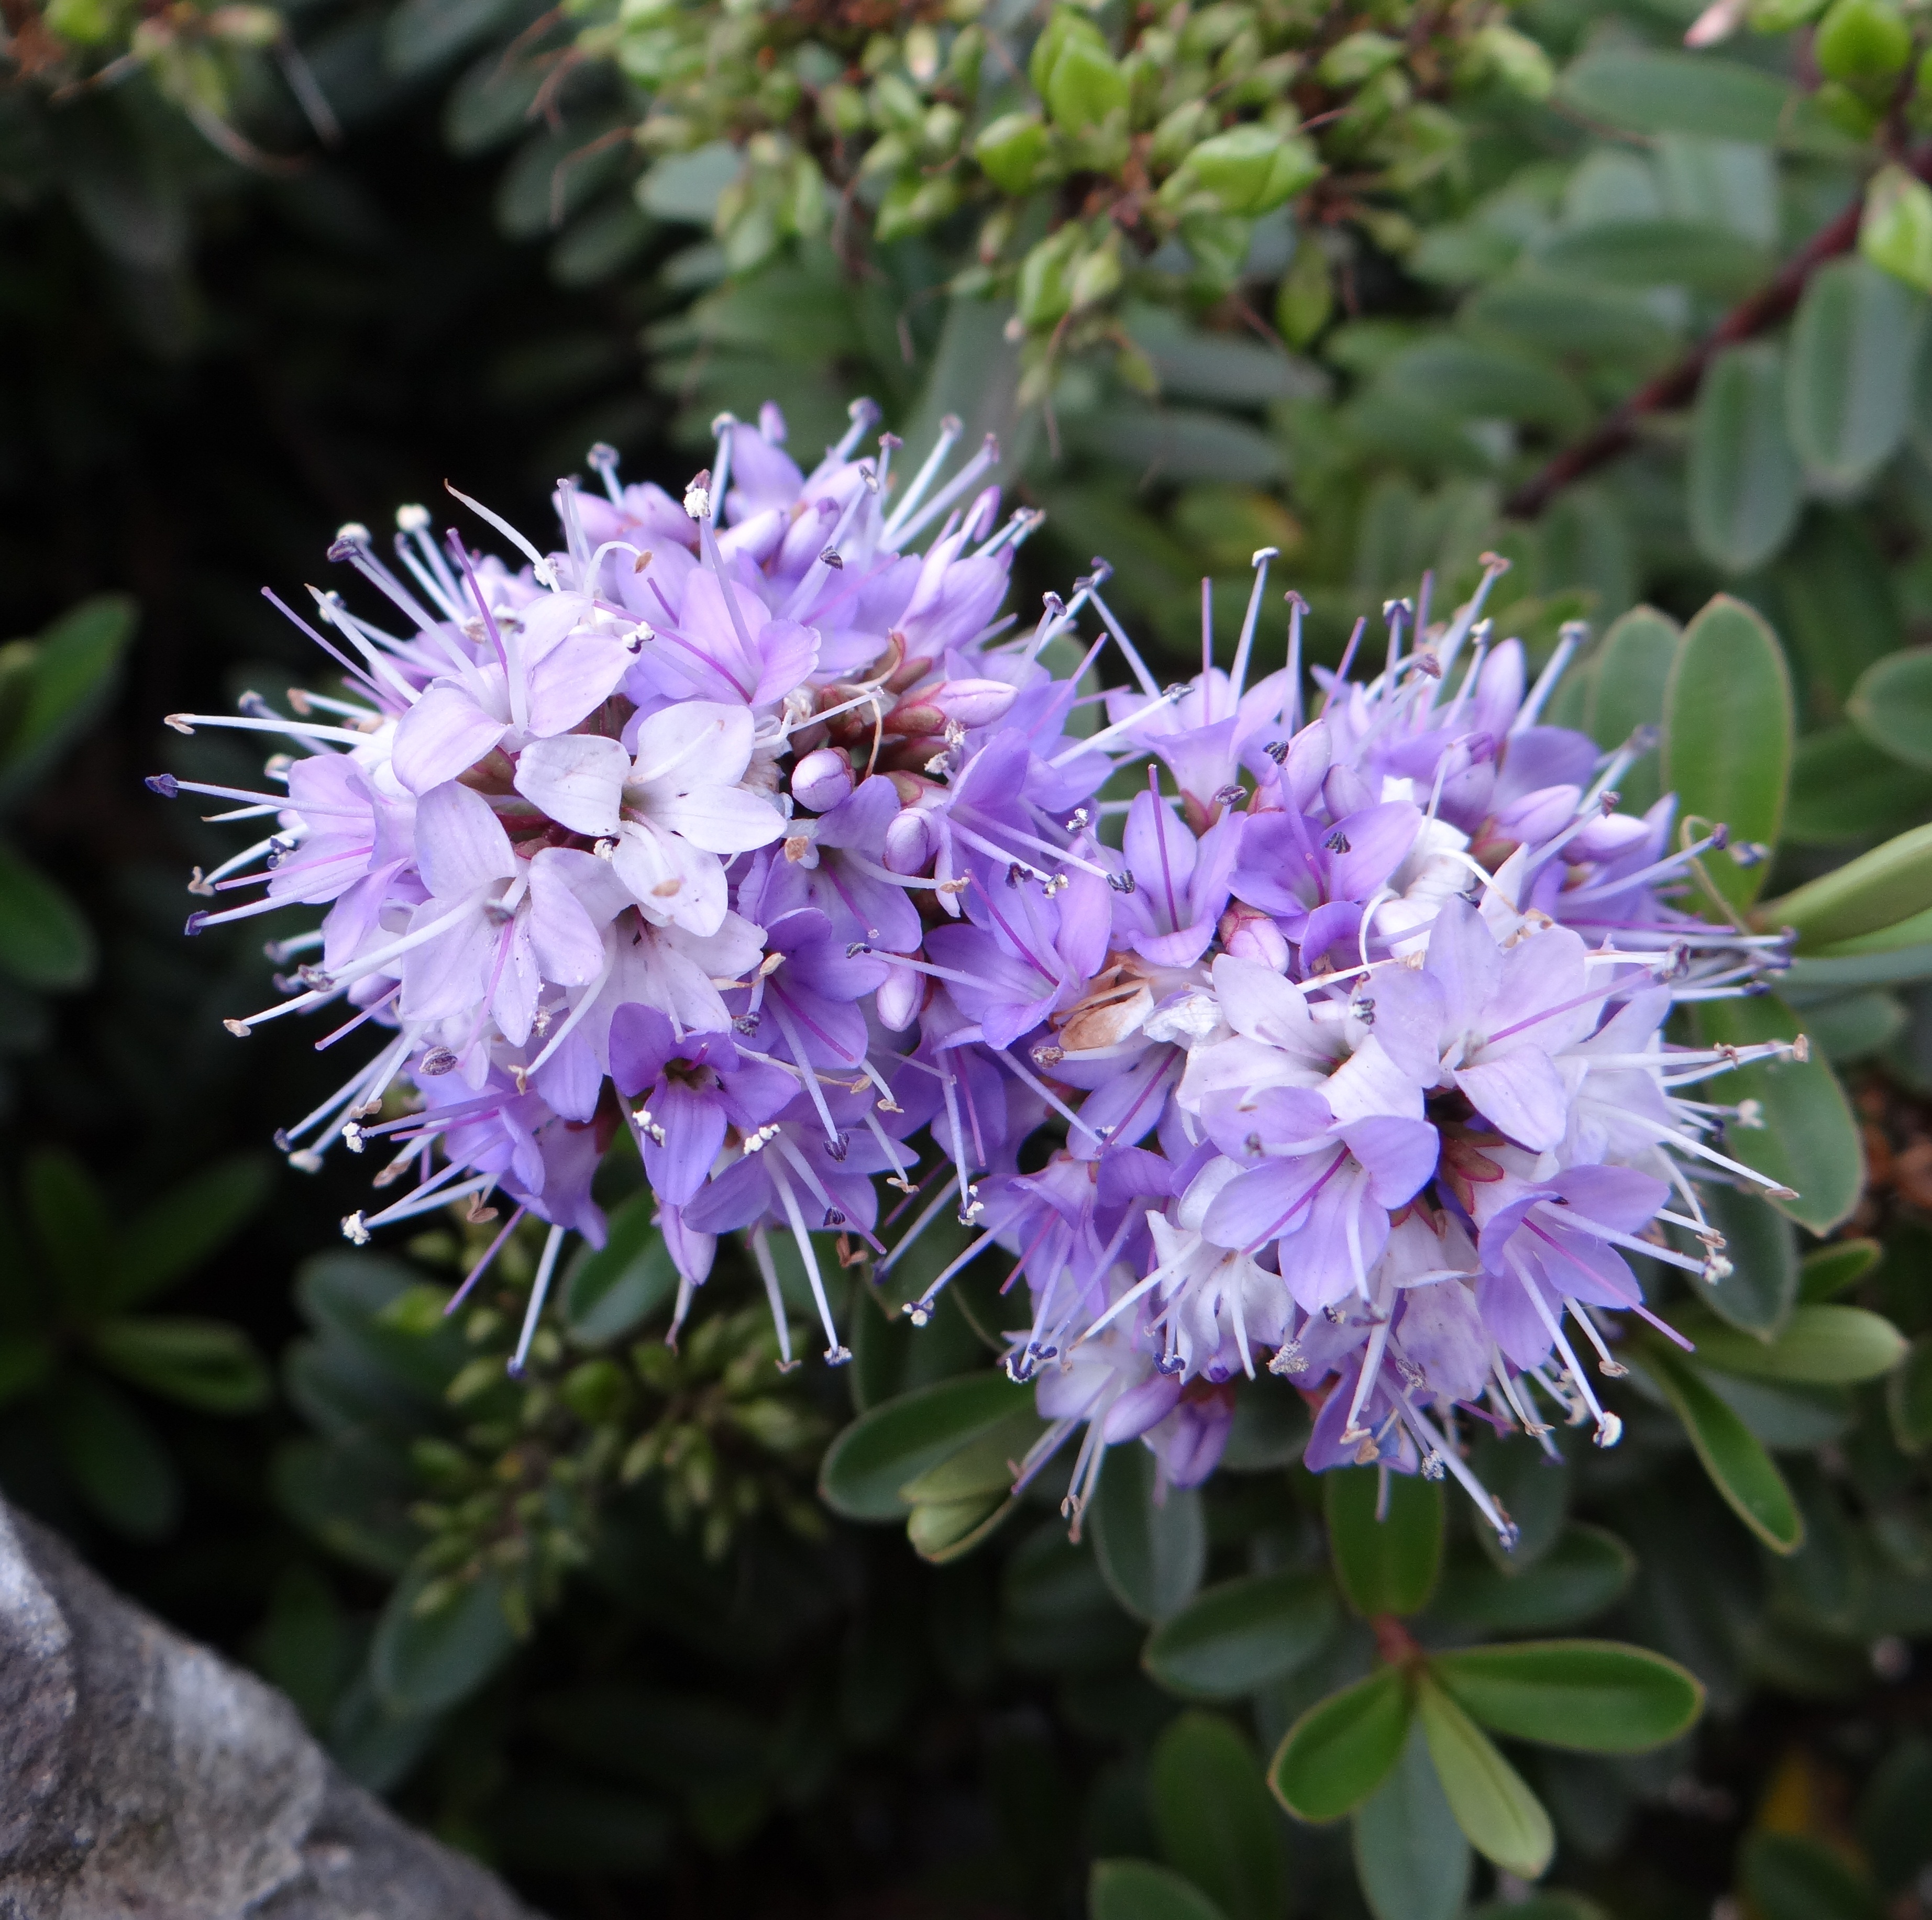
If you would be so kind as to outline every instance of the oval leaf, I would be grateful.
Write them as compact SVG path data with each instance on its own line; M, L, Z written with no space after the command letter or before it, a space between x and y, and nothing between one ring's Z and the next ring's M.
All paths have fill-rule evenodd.
M1746 1839L1741 1862L1742 1887L1762 1920L1883 1920L1886 1904L1832 1847L1816 1839L1800 1835L1760 1832Z
M1474 1556L1450 1567L1432 1609L1432 1617L1496 1631L1516 1632L1548 1629L1587 1620L1613 1604L1625 1591L1635 1571L1635 1556L1616 1536L1595 1526L1576 1523L1565 1528L1553 1547L1534 1564L1514 1573Z
M1338 1615L1331 1587L1318 1575L1289 1573L1253 1576L1226 1583L1202 1593L1150 1635L1142 1655L1142 1667L1160 1685L1183 1695L1220 1699L1242 1696L1286 1676L1318 1652L1332 1633Z
M1399 1762L1377 1792L1357 1811L1353 1822L1353 1853L1361 1891L1376 1920L1454 1920L1462 1910L1472 1865L1469 1848L1436 1776L1422 1730L1412 1725Z
M1680 285L1720 295L1742 293L1763 277L1769 262L1763 248L1724 226L1700 220L1652 217L1622 217L1559 230L1536 247L1535 265L1546 274L1613 286L1646 287Z
M1676 1412L1713 1484L1747 1526L1774 1552L1792 1553L1803 1541L1803 1523L1790 1488L1768 1452L1740 1418L1675 1349L1657 1340L1643 1346L1640 1365Z
M1414 1708L1408 1676L1400 1668L1388 1667L1318 1703L1298 1718L1284 1737L1270 1768L1269 1784L1281 1803L1300 1819L1316 1823L1334 1820L1351 1811L1376 1790L1400 1757Z
M1916 768L1932 769L1932 648L1918 648L1898 651L1874 663L1861 675L1846 702L1846 712L1864 737L1894 759Z
M1778 1337L1767 1343L1730 1327L1679 1322L1682 1330L1696 1341L1699 1362L1724 1371L1751 1378L1816 1385L1850 1385L1880 1377L1896 1367L1907 1350L1904 1337L1882 1316L1856 1307L1820 1303L1796 1307Z
M582 1249L566 1271L560 1291L562 1314L572 1337L584 1344L599 1344L622 1337L670 1299L678 1284L675 1266L653 1223L657 1204L654 1195L645 1191L632 1197L611 1215L605 1246L601 1250Z
M134 1385L201 1412L225 1415L246 1413L266 1405L271 1394L271 1379L265 1363L242 1329L225 1322L198 1318L149 1316L113 1319L100 1323L90 1335L92 1349L101 1364Z
M1597 656L1585 728L1606 751L1623 747L1642 727L1661 731L1666 686L1683 631L1676 622L1653 608L1641 606L1624 614L1608 629ZM1632 764L1618 781L1622 810L1635 814L1646 812L1662 792L1660 756L1654 741L1649 751Z
M902 1487L1005 1419L1016 1407L1016 1389L1002 1373L982 1372L951 1379L890 1400L861 1416L836 1436L821 1466L820 1496L842 1517L860 1520L890 1520L905 1518L909 1506Z
M1800 1269L1799 1299L1804 1304L1820 1304L1830 1300L1868 1274L1883 1258L1883 1249L1876 1240L1861 1238L1835 1242L1817 1249L1804 1257Z
M1629 1753L1647 1751L1676 1739L1694 1723L1703 1705L1701 1684L1678 1664L1643 1649L1605 1641L1574 1639L1474 1648L1436 1656L1430 1672L1461 1706L1481 1724L1500 1734L1580 1751Z
M1726 349L1713 361L1700 387L1694 415L1687 480L1690 532L1699 550L1716 565L1731 574L1747 572L1776 554L1796 526L1802 497L1802 469L1786 439L1779 400L1784 378L1777 348L1760 343Z
M50 1416L60 1463L87 1506L115 1529L136 1540L154 1540L170 1532L179 1520L183 1498L181 1483L170 1456L145 1417L115 1388L95 1376L82 1373L65 1379L54 1400Z
M64 892L0 843L0 973L9 975L26 986L50 991L72 990L86 984L93 974L98 954L92 930Z
M1640 133L1684 133L1766 145L1776 140L1789 91L1777 78L1754 67L1701 54L1622 49L1591 54L1569 68L1560 83L1561 99L1593 121Z
M1932 909L1932 823L1913 828L1754 911L1754 924L1769 929L1788 927L1796 933L1799 949L1809 953L1880 933Z
M1698 1298L1720 1318L1748 1334L1769 1334L1783 1325L1796 1301L1798 1280L1798 1253L1792 1227L1769 1203L1743 1189L1712 1185L1704 1191L1705 1210L1713 1227L1725 1236L1724 1257L1730 1264L1730 1272L1698 1287ZM1702 1257L1702 1248L1687 1239L1678 1242L1686 1251Z
M106 1304L122 1309L139 1304L179 1278L219 1248L254 1214L267 1197L272 1177L269 1164L258 1155L238 1155L217 1163L176 1188L136 1217L119 1236L106 1293Z
M1790 1059L1738 1067L1718 1082L1726 1102L1755 1102L1762 1124L1727 1128L1724 1146L1731 1157L1791 1192L1768 1196L1778 1209L1817 1235L1829 1233L1850 1216L1862 1188L1864 1167L1862 1135L1845 1094L1831 1067L1815 1053L1807 1062ZM1774 994L1745 999L1709 1001L1697 1008L1698 1028L1706 1044L1743 1046L1772 1039L1796 1040L1802 1030L1799 1016Z
M1167 1487L1156 1505L1159 1465L1154 1454L1145 1447L1130 1445L1111 1450L1090 1514L1094 1547L1100 1569L1116 1599L1132 1616L1151 1625L1178 1613L1198 1589L1205 1570L1207 1543L1200 1495L1197 1489Z
M1148 1764L1148 1802L1160 1848L1170 1864L1206 1892L1230 1920L1276 1920L1286 1904L1286 1868L1276 1814L1269 1801L1257 1757L1243 1735L1227 1719L1196 1710L1183 1713L1168 1725L1156 1742Z
M1830 493L1846 496L1863 485L1899 445L1909 420L1912 381L1926 312L1924 296L1865 259L1852 256L1829 262L1811 274L1798 307L1785 368L1785 415L1792 445L1814 482Z
M1417 1709L1435 1769L1456 1822L1472 1845L1496 1865L1523 1878L1534 1879L1545 1870L1554 1851L1555 1835L1546 1814L1530 1790L1484 1733L1426 1673L1418 1678Z
M1416 1475L1385 1474L1382 1469L1351 1467L1333 1470L1323 1475L1324 1508L1334 1562L1345 1596L1364 1617L1418 1613L1426 1605L1440 1570L1445 1508L1442 1484Z
M1888 1407L1894 1436L1902 1451L1917 1454L1932 1443L1932 1334L1922 1334L1912 1345L1904 1364L1894 1373L1888 1385Z
M1777 638L1756 610L1726 595L1714 597L1687 628L1666 690L1663 772L1665 786L1678 796L1680 820L1726 826L1732 846L1774 847L1779 837L1792 752L1793 710L1790 675ZM1702 870L1724 898L1736 908L1749 905L1760 888L1768 867L1761 856L1755 864L1742 865L1726 850L1703 855Z
M446 1604L425 1614L416 1610L427 1583L421 1573L410 1573L393 1589L379 1619L370 1649L370 1674L378 1696L392 1715L436 1713L453 1706L481 1686L512 1652L516 1639L503 1607L501 1585L494 1574L485 1574L463 1584Z
M1169 1869L1137 1859L1095 1860L1088 1880L1088 1920L1226 1920L1219 1907L1190 1882Z

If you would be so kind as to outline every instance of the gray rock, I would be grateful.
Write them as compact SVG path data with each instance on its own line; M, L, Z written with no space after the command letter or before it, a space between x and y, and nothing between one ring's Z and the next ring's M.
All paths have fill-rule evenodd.
M482 1867L410 1828L336 1769L284 1696L116 1596L53 1534L0 1504L0 1920L536 1920L536 1916Z

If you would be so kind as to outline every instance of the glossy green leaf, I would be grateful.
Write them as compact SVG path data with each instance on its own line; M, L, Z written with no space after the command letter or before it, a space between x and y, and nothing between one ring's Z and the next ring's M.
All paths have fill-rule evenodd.
M1000 1373L982 1372L958 1376L898 1397L869 1411L842 1431L830 1445L820 1469L820 1493L834 1511L848 1519L880 1521L904 1519L910 1506L902 1489L1014 1412L1018 1389Z
M1913 1340L1904 1361L1888 1381L1887 1405L1894 1436L1902 1450L1910 1453L1920 1453L1932 1443L1932 1334L1926 1334Z
M1852 1408L1850 1390L1842 1387L1772 1382L1709 1368L1701 1376L1713 1393L1741 1419L1755 1438L1774 1453L1814 1454L1819 1447L1843 1437L1850 1426Z
M98 957L93 933L68 894L0 842L0 972L28 986L47 991L70 991L86 984L93 975Z
M503 1607L502 1585L495 1574L487 1573L460 1584L446 1601L425 1611L421 1607L430 1584L420 1572L411 1572L393 1589L378 1619L369 1654L369 1671L379 1698L391 1713L415 1715L441 1712L472 1694L502 1665L514 1648L517 1640Z
M1754 924L1772 929L1789 927L1796 933L1799 950L1812 953L1882 932L1932 909L1932 823L1913 828L1760 908L1752 915Z
M1683 631L1676 622L1652 607L1639 606L1622 616L1606 633L1598 652L1584 726L1600 747L1610 752L1622 747L1644 727L1657 730L1651 748L1618 778L1622 811L1641 814L1662 792L1660 747L1666 687Z
M1132 1445L1111 1450L1090 1513L1095 1554L1111 1590L1125 1611L1150 1625L1172 1618L1193 1596L1206 1569L1207 1541L1200 1493L1194 1488L1166 1488L1164 1499L1156 1503L1160 1464L1148 1448Z
M154 1541L171 1532L179 1520L183 1499L181 1482L170 1454L144 1416L119 1392L94 1376L73 1374L62 1382L50 1412L55 1445L62 1465L86 1506L114 1529L136 1540Z
M34 780L98 712L112 688L115 675L137 619L135 602L124 595L112 595L88 599L59 617L33 644L26 691L17 719L0 742L0 797L9 796Z
M606 1243L601 1251L583 1248L566 1269L559 1293L564 1319L574 1340L585 1345L598 1345L621 1338L669 1303L676 1291L677 1272L662 1239L652 1223L658 1208L655 1197L646 1191L633 1196L610 1215Z
M1703 221L1647 217L1611 219L1558 231L1534 247L1534 263L1543 273L1616 286L1647 287L1681 285L1720 295L1742 294L1764 277L1769 262L1762 247L1724 226Z
M1438 1655L1430 1662L1432 1676L1480 1724L1503 1736L1580 1751L1634 1753L1666 1744L1688 1730L1702 1709L1703 1691L1699 1682L1679 1664L1646 1649L1600 1640L1563 1640L1472 1648Z
M1141 1658L1144 1669L1160 1685L1184 1696L1226 1700L1250 1693L1292 1673L1321 1650L1335 1628L1338 1610L1328 1581L1317 1574L1286 1573L1245 1577L1204 1590L1150 1634Z
M122 1310L140 1304L176 1281L225 1245L266 1201L272 1178L272 1164L259 1155L242 1154L220 1161L174 1188L135 1217L117 1238L104 1304Z
M1903 831L1932 811L1932 774L1903 766L1886 753L1873 751L1873 741L1856 725L1849 721L1799 739L1796 747L1784 830L1787 843L1826 845L1886 836Z
M1138 1859L1096 1859L1089 1874L1087 1920L1226 1920L1220 1910L1197 1886L1172 1870Z
M1791 445L1814 484L1841 498L1863 485L1899 446L1908 422L1910 387L1927 310L1924 296L1867 259L1855 256L1830 262L1810 275L1798 305L1786 360L1785 413Z
M1401 1755L1414 1709L1410 1677L1400 1668L1388 1667L1316 1703L1292 1724L1274 1757L1269 1771L1269 1784L1284 1807L1301 1820L1317 1823L1337 1820L1364 1801L1381 1784Z
M1167 1862L1206 1892L1229 1920L1276 1920L1286 1904L1286 1874L1276 1814L1270 1801L1258 1757L1244 1735L1220 1715L1189 1710L1168 1723L1156 1742L1148 1766L1148 1799L1156 1834Z
M1761 1920L1883 1920L1888 1907L1868 1882L1852 1871L1841 1855L1820 1841L1801 1835L1759 1832L1748 1837L1741 1854L1741 1883Z
M1730 1263L1730 1272L1696 1285L1696 1298L1722 1320L1748 1334L1769 1335L1783 1326L1796 1301L1798 1273L1798 1251L1793 1227L1769 1203L1745 1189L1712 1185L1704 1189L1704 1209L1712 1225L1726 1238L1723 1258ZM1684 1251L1701 1257L1702 1248L1684 1234L1678 1242Z
M1485 1557L1471 1555L1450 1564L1432 1607L1432 1617L1499 1633L1534 1631L1574 1625L1598 1616L1622 1596L1635 1572L1635 1558L1613 1534L1593 1526L1574 1522L1565 1528L1550 1550L1518 1573L1504 1570Z
M1874 664L1860 676L1846 703L1846 713L1865 738L1895 759L1918 769L1932 769L1932 648L1916 648L1892 654Z
M1589 120L1642 133L1680 132L1738 142L1768 144L1777 140L1789 90L1779 79L1759 68L1706 54L1622 49L1590 53L1567 70L1559 85L1560 97Z
M1769 343L1727 349L1714 358L1700 385L1694 415L1686 478L1690 532L1700 551L1717 566L1732 574L1749 571L1775 555L1796 527L1802 499L1802 472L1788 443L1778 403L1784 379L1778 349Z
M235 1415L256 1410L267 1403L272 1390L267 1366L244 1332L226 1322L203 1319L154 1316L104 1320L92 1329L89 1342L96 1358L124 1380L202 1412Z
M1486 1736L1426 1671L1418 1677L1416 1708L1432 1761L1456 1823L1474 1847L1498 1866L1522 1878L1535 1879L1546 1868L1555 1848L1554 1830L1540 1803Z
M1800 1265L1799 1300L1806 1304L1828 1301L1868 1274L1884 1258L1883 1249L1877 1241L1862 1238L1833 1242L1808 1254Z
M1789 1486L1762 1445L1698 1372L1674 1349L1658 1339L1645 1343L1640 1364L1676 1413L1714 1486L1747 1527L1775 1553L1790 1554L1803 1542L1803 1523Z
M1790 678L1776 637L1756 610L1729 595L1718 595L1687 628L1666 690L1662 773L1665 786L1678 796L1680 824L1700 822L1700 834L1721 823L1728 829L1731 849L1774 848L1779 837L1792 756L1794 721ZM1760 890L1768 866L1760 852L1754 864L1742 864L1728 850L1706 853L1700 863L1710 882L1734 908L1748 906Z
M1444 1793L1420 1725L1412 1724L1400 1759L1382 1785L1354 1814L1352 1849L1358 1883L1374 1920L1456 1920L1466 1895L1472 1862L1468 1845Z
M915 1505L955 1501L1010 1492L1016 1475L1016 1465L1046 1428L1032 1405L1023 1399L1021 1404L1010 1407L1004 1417L958 1451L952 1453L905 1484L899 1489L902 1500Z
M1332 1558L1344 1596L1364 1617L1418 1613L1426 1604L1440 1570L1446 1505L1442 1484L1416 1475L1385 1474L1378 1468L1350 1467L1331 1471L1322 1475L1324 1507Z
M1905 1337L1882 1316L1855 1307L1831 1303L1798 1305L1775 1338L1766 1341L1732 1327L1697 1321L1688 1312L1676 1321L1681 1330L1695 1340L1699 1363L1747 1377L1815 1385L1850 1385L1880 1377L1898 1365L1906 1351Z

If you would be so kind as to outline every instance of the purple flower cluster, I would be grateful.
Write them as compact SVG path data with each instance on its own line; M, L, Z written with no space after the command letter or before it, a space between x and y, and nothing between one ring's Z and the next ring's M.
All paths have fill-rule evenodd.
M275 943L286 997L231 1030L341 1002L380 1047L281 1143L307 1169L334 1142L392 1155L376 1179L407 1191L344 1223L350 1239L454 1202L514 1208L466 1292L526 1212L550 1224L516 1361L520 1366L566 1231L602 1242L591 1177L620 1131L635 1141L688 1307L724 1233L745 1233L788 1343L769 1235L796 1241L835 1362L844 1360L812 1236L866 1242L884 1272L943 1215L975 1236L907 1310L923 1322L941 1286L989 1246L1006 1249L1027 1289L1005 1362L1050 1423L1024 1475L1080 1432L1068 1503L1077 1518L1110 1444L1142 1439L1172 1485L1204 1478L1227 1441L1238 1377L1285 1374L1318 1407L1308 1461L1456 1475L1506 1540L1512 1527L1464 1465L1462 1429L1592 1423L1600 1445L1618 1436L1589 1374L1615 1374L1615 1313L1648 1314L1628 1252L1714 1275L1724 1258L1693 1179L1755 1180L1718 1143L1756 1116L1682 1092L1764 1050L1688 1050L1662 1038L1674 1003L1750 990L1776 947L1687 910L1695 861L1723 840L1672 840L1672 803L1622 815L1614 785L1645 740L1612 754L1540 717L1578 634L1527 687L1522 647L1481 618L1500 561L1450 620L1394 602L1378 671L1358 670L1364 624L1338 670L1303 670L1301 602L1290 594L1283 665L1256 678L1269 552L1261 553L1230 671L1214 666L1204 583L1202 672L1163 690L1102 598L1103 567L1026 630L999 612L1030 513L1001 518L991 442L946 477L957 423L900 490L892 436L854 457L875 413L862 402L847 437L802 475L777 413L721 423L716 462L683 495L620 484L609 450L592 451L606 498L559 484L562 549L546 553L464 496L525 559L516 571L403 510L392 565L354 526L333 547L408 623L399 636L320 593L308 634L341 668L341 694L170 720L284 735L261 792L155 777L156 790L212 794L274 829L195 888L263 890L245 904L194 915L188 930L300 902L327 908L315 933ZM878 1237L880 1176L914 1218L889 1253ZM1100 696L1080 690L1109 648L1133 684Z

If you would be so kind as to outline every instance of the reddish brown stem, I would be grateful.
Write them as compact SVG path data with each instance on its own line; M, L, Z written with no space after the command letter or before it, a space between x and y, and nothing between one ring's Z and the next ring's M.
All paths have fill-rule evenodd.
M1712 361L1724 348L1747 340L1777 324L1796 307L1810 276L1826 262L1850 250L1857 240L1862 210L1861 196L1787 261L1772 280L1739 304L1678 361L1626 398L1587 436L1559 453L1505 499L1503 511L1514 519L1532 519L1539 514L1559 490L1622 454L1634 442L1639 422L1647 415L1681 407L1693 399ZM1932 179L1932 142L1908 156L1906 163L1922 179Z

